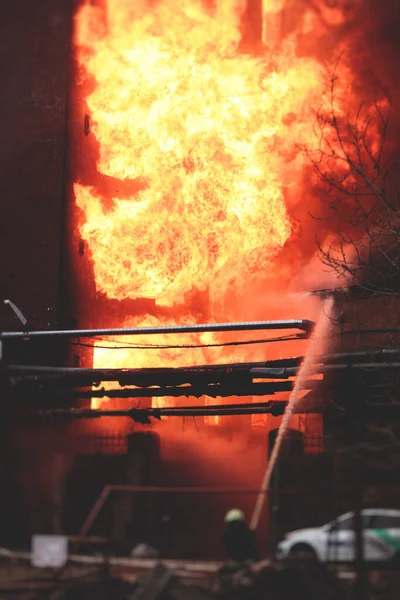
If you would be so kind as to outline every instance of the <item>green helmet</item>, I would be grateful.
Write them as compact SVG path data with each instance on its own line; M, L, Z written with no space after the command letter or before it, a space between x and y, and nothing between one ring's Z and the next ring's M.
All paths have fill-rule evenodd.
M224 520L225 523L231 523L237 521L245 521L245 516L243 512L241 510L237 509L230 509L226 514Z

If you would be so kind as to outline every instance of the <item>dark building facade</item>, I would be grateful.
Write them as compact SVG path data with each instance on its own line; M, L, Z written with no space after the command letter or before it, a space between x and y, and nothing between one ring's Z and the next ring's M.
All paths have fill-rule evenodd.
M2 43L0 53L2 79L0 160L2 167L1 181L2 225L1 280L1 300L9 298L19 306L34 328L44 328L55 324L60 318L59 310L62 293L61 277L62 253L65 233L63 218L65 207L64 200L68 96L72 9L71 2L57 1L31 2L27 0L19 0L2 8ZM0 312L0 329L16 328L16 323L8 307L3 306Z
M70 53L72 5L69 1L51 0L38 3L27 0L18 0L2 6L0 63L2 78L0 140L1 188L0 330L13 330L23 328L10 309L2 302L8 298L19 307L26 317L31 328L44 329L53 327L61 321L65 204L64 200ZM29 530L20 482L21 472L36 472L29 460L30 450L28 439L18 447L18 427L12 418L7 394L2 394L1 457L1 483L3 491L1 502L1 534L3 543L21 538L21 532ZM58 363L63 358L64 348L47 343L28 348L22 344L5 347L5 356L20 361ZM43 484L36 479L32 484L39 487Z

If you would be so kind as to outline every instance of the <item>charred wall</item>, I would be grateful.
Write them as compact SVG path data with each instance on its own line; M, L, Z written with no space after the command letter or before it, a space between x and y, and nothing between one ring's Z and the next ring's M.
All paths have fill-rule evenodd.
M11 3L3 3L1 9L1 31L0 64L2 80L2 92L0 96L1 127L0 144L1 249L0 260L0 330L21 329L9 307L3 305L3 299L10 299L23 311L33 329L43 329L62 323L62 287L63 269L62 260L64 229L64 190L66 130L72 7L70 0L17 0ZM10 420L8 398L6 393L2 393L2 415L0 437L0 451L1 463L0 478L2 490L0 531L2 543L17 542L28 528L29 515L25 512L20 483L21 474L29 470L30 447L28 439L21 445L21 427ZM6 347L7 355L17 361L58 362L63 358L63 345L19 345ZM42 484L38 479L32 481L31 491ZM42 473L48 468L43 464Z
M28 0L19 0L2 7L0 60L2 77L0 159L2 171L0 180L2 209L1 232L2 247L1 260L1 298L9 298L21 308L34 327L43 328L59 319L60 280L61 276L60 268L63 236L63 199L69 52L71 32L71 3L67 1L44 0L39 3ZM0 313L0 328L11 329L16 325L11 314L4 306Z

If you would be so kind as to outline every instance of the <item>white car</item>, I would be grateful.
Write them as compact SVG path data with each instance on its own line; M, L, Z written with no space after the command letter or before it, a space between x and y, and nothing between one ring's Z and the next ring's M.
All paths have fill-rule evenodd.
M355 513L349 512L329 523L320 527L297 530L287 533L277 547L276 558L281 559L291 556L300 555L311 557L323 562L346 562L355 560L355 539L353 517ZM362 514L364 560L369 561L394 561L400 565L400 510L392 509L363 509Z

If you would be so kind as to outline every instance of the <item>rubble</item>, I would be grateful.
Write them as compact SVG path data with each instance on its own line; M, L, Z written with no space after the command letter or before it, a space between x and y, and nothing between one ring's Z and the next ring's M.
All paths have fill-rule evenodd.
M0 598L18 595L21 600L35 600L42 595L49 600L248 600L354 600L356 574L349 565L334 570L316 561L298 558L281 562L267 560L240 564L229 562L223 565L216 563L192 563L188 561L160 561L152 559L125 559L108 557L70 556L68 564L61 569L39 569L31 566L28 553L16 553L2 549L0 565ZM369 582L369 600L397 600L400 576L400 571L371 571Z
M264 561L257 563L249 563L239 567L226 565L219 570L212 586L208 587L185 583L178 578L173 572L162 564L158 565L138 583L138 587L130 600L198 600L214 600L223 598L225 600L290 600L294 598L298 600L340 600L344 599L344 593L336 577L320 564L314 563L279 564L269 561Z

